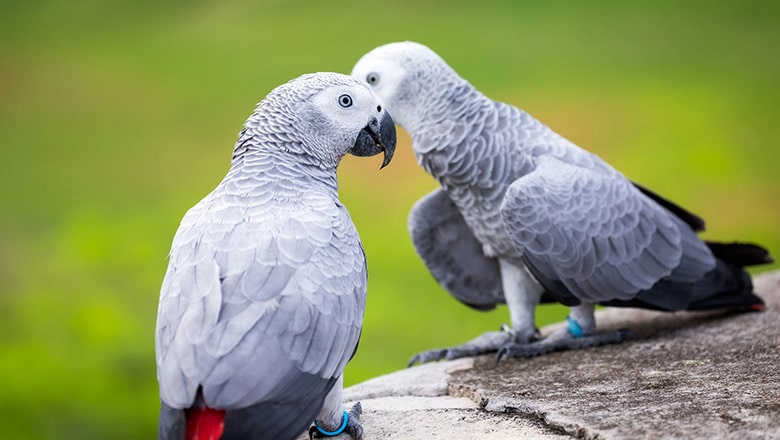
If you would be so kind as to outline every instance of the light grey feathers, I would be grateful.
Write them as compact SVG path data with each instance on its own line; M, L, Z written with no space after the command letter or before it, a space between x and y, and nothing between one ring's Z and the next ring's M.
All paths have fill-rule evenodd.
M370 84L399 123L410 133L418 164L441 183L441 190L421 200L410 213L409 224L415 248L435 278L455 297L478 308L489 308L503 294L512 316L512 338L528 342L534 338L533 306L539 299L539 285L557 300L568 305L587 304L576 312L590 332L595 329L591 304L604 303L674 310L689 308L760 306L762 301L753 295L749 278L739 267L771 259L763 248L739 244L719 245L702 242L695 233L703 228L703 220L674 204L633 183L594 154L585 151L518 108L489 99L461 77L434 51L418 43L404 42L383 45L365 54L356 64L351 75ZM730 304L706 299L729 294L735 299ZM457 352L475 353L474 343ZM537 284L527 281L529 270ZM719 258L730 261L728 269Z
M592 303L613 300L630 300L641 291L650 289L663 278L679 282L695 282L715 266L715 260L708 248L685 223L645 196L618 173L606 174L564 163L554 158L540 158L534 171L517 180L508 188L501 210L505 226L517 247L525 251L525 261L546 275L558 279L576 300Z
M169 266L161 288L156 335L157 369L164 414L200 405L227 411L225 433L241 437L273 434L274 438L293 438L312 422L325 397L356 349L361 330L366 298L366 260L352 220L337 196L336 168L344 154L371 155L384 152L389 161L394 150L395 134L392 121L375 95L364 85L342 74L307 74L273 90L256 108L238 138L229 172L216 188L185 215L172 243Z

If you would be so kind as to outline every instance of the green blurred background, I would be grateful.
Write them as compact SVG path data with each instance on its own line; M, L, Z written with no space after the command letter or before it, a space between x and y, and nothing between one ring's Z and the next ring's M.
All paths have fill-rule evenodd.
M133 439L155 437L158 405L153 350L153 333L158 292L170 242L183 213L216 185L226 172L235 137L254 106L271 88L302 73L326 70L348 72L362 54L381 43L409 39L429 44L466 78L488 95L524 108L573 141L597 153L634 179L709 219L708 238L751 240L779 252L778 155L780 85L780 3L775 1L529 2L347 1L221 1L80 0L72 1L0 2L0 424L4 438ZM361 348L345 374L348 384L404 367L410 355L423 349L461 342L508 320L505 308L478 314L452 300L433 281L415 255L406 233L406 213L415 200L437 185L415 165L406 133L402 131L395 163L378 173L379 159L346 158L340 171L340 192L363 238L370 265L369 299ZM566 311L547 305L540 310L540 325L561 319Z

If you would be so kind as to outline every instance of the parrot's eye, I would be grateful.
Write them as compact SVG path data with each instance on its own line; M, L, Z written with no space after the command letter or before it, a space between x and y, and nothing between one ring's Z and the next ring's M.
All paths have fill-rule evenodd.
M366 80L370 85L375 86L379 81L379 76L377 73L373 72L367 75Z
M352 106L353 101L350 95L345 94L340 96L339 95L338 101L340 106L344 108L348 108L348 107Z

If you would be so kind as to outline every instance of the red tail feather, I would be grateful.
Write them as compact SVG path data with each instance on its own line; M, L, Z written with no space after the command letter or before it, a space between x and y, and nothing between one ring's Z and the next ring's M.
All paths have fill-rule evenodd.
M225 411L212 409L207 407L199 408L196 407L186 410L186 429L185 440L219 440L223 433L224 425Z

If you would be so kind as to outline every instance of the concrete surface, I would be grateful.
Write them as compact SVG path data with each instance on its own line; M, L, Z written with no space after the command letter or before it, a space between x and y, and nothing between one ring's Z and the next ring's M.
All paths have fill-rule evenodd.
M757 313L664 313L630 309L608 309L597 312L599 329L631 328L640 338L622 344L547 355L538 358L506 360L495 366L493 356L426 364L369 380L345 390L345 401L362 401L364 439L559 439L571 437L594 439L678 438L683 439L780 439L780 275L780 271L755 277L755 290L767 303L767 310ZM542 330L547 333L555 329L555 325Z

